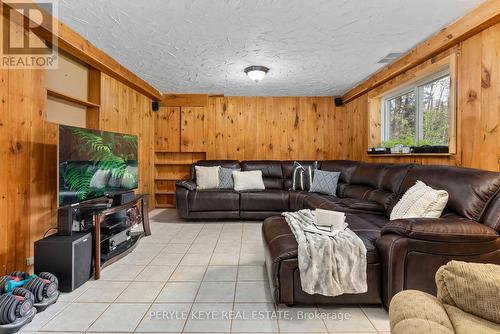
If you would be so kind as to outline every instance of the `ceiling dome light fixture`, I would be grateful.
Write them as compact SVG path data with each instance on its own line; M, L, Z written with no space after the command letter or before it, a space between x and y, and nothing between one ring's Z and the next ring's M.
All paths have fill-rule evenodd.
M269 70L270 69L264 66L259 66L253 65L255 66L250 66L244 69L244 71L250 79L256 82L258 82L262 80L266 75Z

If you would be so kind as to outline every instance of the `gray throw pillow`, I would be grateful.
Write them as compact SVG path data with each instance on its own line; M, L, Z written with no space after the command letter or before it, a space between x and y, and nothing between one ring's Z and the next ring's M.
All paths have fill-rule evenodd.
M338 181L341 172L331 172L319 170L315 170L314 173L313 182L311 187L309 191L314 192L325 194L333 196L336 196L336 192Z
M241 171L241 169L237 168L227 168L221 167L219 170L219 184L218 188L221 189L233 189L234 187L234 182L232 172L235 171Z

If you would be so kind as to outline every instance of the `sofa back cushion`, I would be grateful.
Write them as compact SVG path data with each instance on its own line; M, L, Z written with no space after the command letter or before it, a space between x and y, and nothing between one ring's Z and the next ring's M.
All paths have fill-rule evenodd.
M446 190L449 195L448 203L445 209L446 212L452 212L469 219L477 221L481 221L485 213L488 206L500 189L500 173L474 169L449 166L433 165L415 165L408 173L400 189L398 197L400 197L419 180L423 182L432 188Z
M240 163L242 171L249 171L258 170L262 171L262 175L264 183L266 189L283 189L283 175L281 161L263 160L265 161L243 161Z
M402 183L406 176L408 172L412 167L414 165L408 164L388 164L384 166L385 172L378 185L378 189L370 191L365 198L366 200L373 201L380 204L384 207L386 211L390 208L398 193Z
M353 174L360 162L356 161L348 160L329 160L321 162L320 167L321 170L337 172L340 172L339 182L345 183L349 183Z
M194 163L191 165L190 176L191 180L196 180L196 177L195 166L202 166L207 167L220 166L226 168L239 169L240 165L239 161L235 160L201 160Z
M487 210L483 219L483 223L492 228L498 232L500 232L500 190L495 197L492 200L488 206Z
M338 193L339 197L344 197L367 200L371 192L377 190L381 183L382 179L386 172L386 164L378 164L364 163L360 162L353 172L349 182L344 187L340 188Z
M371 163L360 163L354 171L352 175L351 179L349 183L353 185L363 185L375 189L379 188L383 178L385 176L387 164Z

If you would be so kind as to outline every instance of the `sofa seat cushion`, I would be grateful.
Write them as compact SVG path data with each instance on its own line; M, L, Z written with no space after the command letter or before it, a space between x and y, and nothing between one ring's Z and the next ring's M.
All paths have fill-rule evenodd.
M300 210L304 208L304 202L305 198L311 195L311 193L307 191L295 191L291 190L293 191L289 191L289 210L292 211L296 211Z
M289 206L288 202L289 200L289 192L284 190L270 189L265 189L267 190L253 191L255 190L243 191L240 192L240 211L289 211Z
M227 190L215 189L213 190L199 190L191 191L188 196L188 206L190 211L239 211L239 193L232 190Z
M277 216L266 219L263 224L262 231L262 235L263 239L266 244L273 262L279 262L286 259L297 257L298 245L294 235L284 217ZM348 216L347 221L350 225L350 227L362 240L367 250L367 264L379 263L379 254L374 244L380 233L380 228L363 219L353 219Z
M361 199L366 199L372 191L376 190L376 188L373 188L369 186L365 185L347 184L343 189L342 194L339 193L340 196L343 197Z
M367 250L367 263L379 263L379 252L375 245L376 240L381 236L381 229L389 220L383 215L377 215L366 213L352 213L346 212L346 222L349 228L361 238Z
M304 209L309 209L313 210L319 208L329 210L335 210L337 204L341 204L341 199L337 197L323 194L313 193L309 193L309 196L305 196L303 203Z
M346 206L352 209L353 209L378 212L385 212L385 207L382 205L374 201L349 198L341 199L341 203Z

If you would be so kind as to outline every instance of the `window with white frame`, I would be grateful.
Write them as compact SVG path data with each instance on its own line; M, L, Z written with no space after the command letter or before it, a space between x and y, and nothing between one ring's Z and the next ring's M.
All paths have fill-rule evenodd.
M382 97L381 102L382 110L382 138L384 147L392 147L399 144L406 146L439 145L449 146L450 114L450 75L448 70L436 73L410 85Z

